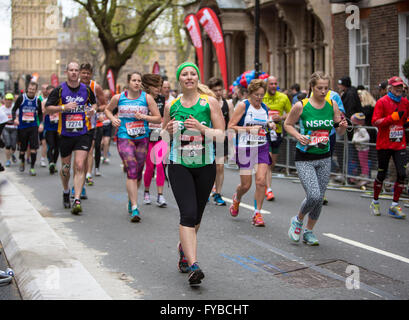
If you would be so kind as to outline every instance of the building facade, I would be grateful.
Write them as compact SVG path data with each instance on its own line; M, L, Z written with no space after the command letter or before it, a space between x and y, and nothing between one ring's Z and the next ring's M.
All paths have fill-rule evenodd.
M363 85L376 97L378 93L378 84L393 76L398 75L405 79L402 70L402 66L409 57L409 1L393 0L362 0L353 4L359 8L358 13L359 19L357 25L359 29L347 27L345 22L349 15L345 12L348 4L332 4L332 10L336 40L334 44L334 52L335 78L338 79L346 75L350 75L353 86Z
M333 36L332 29L331 4L326 0L260 0L260 61L262 65L261 70L277 77L281 88L288 88L295 83L299 83L303 89L307 89L309 77L315 70L322 70L330 74L334 73L334 67L332 58ZM201 0L185 6L186 14L195 13L203 7L210 7L215 11L219 18L223 30L226 50L228 69L228 80L231 84L236 77L245 71L254 69L255 52L254 48L255 38L254 9L255 0ZM216 56L210 40L207 35L203 34L205 81L212 76L220 76Z
M37 73L39 77L38 81L40 84L45 82L49 83L53 73L57 73L58 69L58 63L59 58L57 36L60 25L60 10L58 6L57 0L11 0L12 12L12 46L10 50L10 74L13 82L17 82L20 90L25 89L26 81L26 75L30 75Z

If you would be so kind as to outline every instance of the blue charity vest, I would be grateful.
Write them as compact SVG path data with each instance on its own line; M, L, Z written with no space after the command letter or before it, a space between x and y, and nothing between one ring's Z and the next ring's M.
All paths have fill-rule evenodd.
M38 97L36 96L32 99L28 98L26 94L24 92L23 97L23 101L19 109L19 122L18 129L21 129L38 126L39 122L37 111Z
M146 98L146 93L142 90L140 96L136 99L129 99L127 96L127 92L122 93L118 102L118 116L121 121L121 125L118 129L118 133L117 134L118 138L133 139L141 139L149 136L150 128L149 130L148 122L143 120L137 120L134 115L136 111L137 112L147 115L149 111Z

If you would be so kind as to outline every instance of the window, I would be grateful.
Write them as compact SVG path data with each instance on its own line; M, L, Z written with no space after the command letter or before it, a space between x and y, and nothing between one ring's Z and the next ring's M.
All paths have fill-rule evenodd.
M401 78L405 78L402 71L402 66L409 57L409 13L407 12L399 15L398 20L399 18L399 71ZM409 78L405 80L409 81Z
M363 85L369 91L370 80L369 75L369 41L368 22L364 20L360 20L360 29L355 29L350 31L349 41L350 55L350 75L352 82L353 86Z

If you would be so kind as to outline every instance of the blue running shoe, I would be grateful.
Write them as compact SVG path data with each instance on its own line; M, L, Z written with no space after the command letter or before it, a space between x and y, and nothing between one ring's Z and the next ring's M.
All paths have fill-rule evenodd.
M10 167L11 165L11 161L9 160L7 160L5 164L6 167Z
M75 192L74 187L72 187L71 192L71 198L73 199L75 196Z
M388 214L393 217L397 219L404 219L406 216L402 211L401 207L398 205L394 206L391 206L388 211Z
M140 217L139 211L136 207L135 209L133 209L131 214L130 221L133 222L140 222L141 218Z
M132 205L130 200L128 200L128 212L131 216L132 212Z
M200 284L202 279L205 277L197 262L194 262L190 267L190 271L188 279L190 285L193 286Z
M85 186L84 188L83 186L82 191L80 197L82 199L88 199L86 192Z
M219 193L214 193L213 196L213 203L218 206L226 206L226 202L224 201Z
M303 234L303 242L308 245L313 246L318 246L319 244L318 240L315 235L314 235L312 231L308 230L305 230Z

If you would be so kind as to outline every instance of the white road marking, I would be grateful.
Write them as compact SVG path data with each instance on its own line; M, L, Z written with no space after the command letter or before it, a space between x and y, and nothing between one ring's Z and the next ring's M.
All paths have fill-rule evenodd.
M251 206L241 202L240 205L242 207L251 210L249 211L254 211L254 206ZM225 197L223 195L222 199L227 202L232 203L233 203L233 200ZM263 209L261 209L260 213L263 214L270 214L272 213Z
M404 262L409 264L409 259L389 252L372 247L361 243L356 241L345 238L329 233L323 233L325 236L344 242L348 244L368 250L388 257Z

